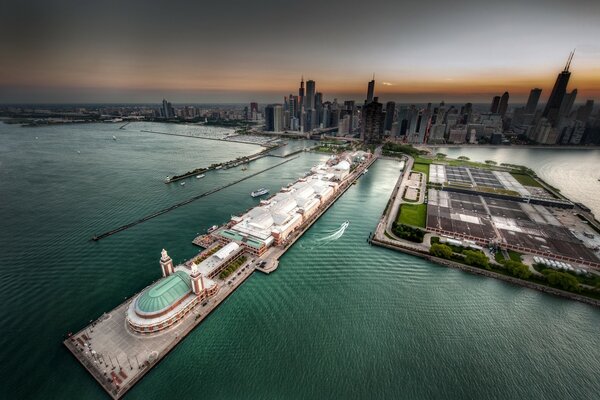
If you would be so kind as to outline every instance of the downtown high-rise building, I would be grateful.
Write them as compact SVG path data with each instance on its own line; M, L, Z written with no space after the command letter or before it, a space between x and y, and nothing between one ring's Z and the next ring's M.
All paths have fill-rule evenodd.
M559 114L563 100L565 96L567 87L571 74L569 70L572 59L575 52L571 52L564 68L558 75L551 93L543 112L542 116L546 118L552 126L556 126L560 118Z
M492 101L491 107L490 108L490 112L496 114L498 111L499 106L500 102L500 96L495 96Z
M274 106L272 105L267 105L264 110L265 127L265 131L269 132L273 132L274 130Z
M539 101L541 95L542 89L538 88L533 88L530 92L527 103L525 109L525 113L528 114L535 114Z
M273 131L276 132L282 132L284 129L284 118L283 107L280 105L275 105L273 108Z
M168 119L168 118L172 118L175 116L175 112L171 104L171 103L164 99L162 100L161 115L162 117Z
M367 96L366 101L367 104L373 102L374 98L374 94L375 80L373 75L373 78L368 84Z
M395 108L395 102L391 101L390 101L386 103L385 119L384 128L384 132L387 131L391 131L394 120Z
M372 102L363 106L362 119L362 126L361 139L366 143L380 143L383 138L383 130L384 118L383 105L378 102L378 98L374 97Z
M504 92L500 99L500 100L497 113L504 117L507 111L508 107L509 94L508 92Z
M316 108L315 107L315 81L309 79L306 83L306 88L305 109L308 109L307 110Z

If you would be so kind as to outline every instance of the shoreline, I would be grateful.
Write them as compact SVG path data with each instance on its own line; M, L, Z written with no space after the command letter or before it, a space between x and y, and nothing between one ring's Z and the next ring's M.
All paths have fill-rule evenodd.
M400 243L383 241L373 237L369 242L377 246L397 251L424 259L434 264L463 271L471 274L478 275L500 280L518 286L524 287L541 292L551 294L559 297L584 303L591 306L600 307L600 300L588 297L556 288L502 274L492 271L467 265L450 260L443 259L402 246Z

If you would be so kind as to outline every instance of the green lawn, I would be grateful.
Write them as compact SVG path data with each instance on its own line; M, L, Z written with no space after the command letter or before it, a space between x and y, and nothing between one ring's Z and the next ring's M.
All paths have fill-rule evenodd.
M508 253L511 260L519 262L522 262L522 254L517 252L513 250L508 250Z
M423 204L416 204L418 205L404 203L400 207L399 214L397 220L398 223L403 224L419 227L425 227L426 223L427 205Z
M421 172L426 174L426 176L429 172L429 165L427 164L419 163L415 163L414 165L413 163L412 171L417 172Z
M542 186L539 182L529 175L516 173L511 173L512 176L520 183L525 186L539 187L543 187Z

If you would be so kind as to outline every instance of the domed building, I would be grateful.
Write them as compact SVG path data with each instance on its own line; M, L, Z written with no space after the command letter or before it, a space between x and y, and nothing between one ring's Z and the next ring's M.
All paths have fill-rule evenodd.
M160 262L163 274L163 278L142 291L131 303L127 312L127 324L135 332L145 334L153 333L166 329L179 321L200 302L218 292L218 285L213 281L202 275L195 264L188 268L184 266L173 267L173 261L163 248Z

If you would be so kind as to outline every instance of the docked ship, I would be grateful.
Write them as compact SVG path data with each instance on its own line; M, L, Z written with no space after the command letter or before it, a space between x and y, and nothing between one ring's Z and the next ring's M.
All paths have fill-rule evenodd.
M216 225L215 225L211 226L211 227L207 229L207 233L209 234L216 230L217 228L218 230L218 226Z
M265 188L260 188L255 191L251 192L251 196L255 198L263 195L269 193L269 189Z

